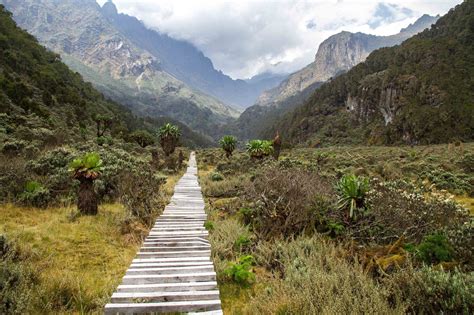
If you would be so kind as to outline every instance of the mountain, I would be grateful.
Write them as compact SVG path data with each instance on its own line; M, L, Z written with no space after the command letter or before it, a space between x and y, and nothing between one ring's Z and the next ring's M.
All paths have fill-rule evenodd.
M28 154L36 154L38 149L45 146L49 147L69 142L84 142L84 137L95 138L96 123L93 118L96 114L113 118L113 126L111 132L114 137L120 137L135 129L146 129L153 131L165 121L159 120L138 118L122 106L106 99L88 83L84 82L79 74L73 72L61 61L60 56L39 45L34 37L17 27L10 14L0 4L0 143L9 150L24 150ZM181 124L185 144L189 146L208 146L210 141Z
M378 36L360 33L341 32L328 38L320 44L314 62L302 69L290 75L276 87L265 92L260 96L256 104L246 109L235 122L230 123L224 131L236 133L243 141L252 138L262 137L265 130L269 130L274 123L286 113L302 105L312 94L319 87L325 82L348 70L365 59L370 52L380 47L396 45L411 36L427 28L439 18L423 14L416 22L401 30L398 34L389 36Z
M265 90L276 86L287 76L265 74L265 80L245 80L235 80L215 69L210 59L190 43L172 38L149 28L136 18L125 14L119 14L116 7L112 1L107 1L102 8L102 12L111 24L136 46L148 52L160 61L160 65L163 70L192 87L217 98L223 102L238 108L243 109L253 104L259 95Z
M219 125L230 121L238 117L238 112L214 98L191 88L164 69L165 63L148 51L137 45L133 36L128 36L105 16L101 7L93 0L0 0L13 15L18 24L37 37L40 42L52 50L60 54L65 62L72 68L82 74L85 79L91 82L107 96L125 105L139 114L157 117L168 116L185 123L195 130L211 135Z
M440 17L435 17L427 15L423 15L414 23L403 29L397 34L389 36L378 36L361 33L351 33L346 31L333 35L321 43L315 57L315 61L304 68L292 74L278 86L273 89L263 92L255 104L263 106L280 102L285 99L302 91L309 86L317 82L324 82L333 77L345 72L366 59L371 52L382 47L390 47L399 44L405 40L431 26Z
M348 143L393 144L401 143L416 144L442 143L456 140L467 141L474 141L474 53L474 0L466 0L437 21L431 29L422 32L405 41L401 45L377 50L370 54L364 62L320 87L304 105L287 114L265 133L268 138L277 130L284 131L285 141L295 144L329 144Z

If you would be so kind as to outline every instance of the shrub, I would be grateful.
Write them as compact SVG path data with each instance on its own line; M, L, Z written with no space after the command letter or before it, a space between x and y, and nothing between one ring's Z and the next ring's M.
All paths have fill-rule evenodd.
M157 210L160 209L161 201L160 197L161 187L166 181L166 177L164 177L160 174L156 174L149 172L147 168L144 168L133 171L135 172L123 172L120 177L118 188L121 203L124 205L128 212L130 217L137 219L148 226L152 224L156 216L158 215Z
M446 237L446 236L440 233L435 234L427 235L419 245L417 248L417 256L423 261L428 264L444 262L452 260L453 254L453 250Z
M23 254L18 252L15 245L10 242L2 235L0 235L0 314L20 314L31 313L30 307L34 304L35 300L34 291L38 283L38 277L36 273L23 256Z
M209 175L211 176L209 176L212 181L220 181L224 180L224 179L223 175L217 172L214 172Z
M312 237L300 237L295 240L260 243L254 251L256 262L271 270L274 277L268 280L264 290L258 290L250 301L248 308L252 313L265 314L399 314L404 313L404 305L395 300L392 304L387 299L389 291L372 279L364 270L362 266L352 262L344 257L344 249L325 239L320 236L316 235Z
M472 314L474 310L474 273L463 273L458 270L447 272L426 266L418 270L411 268L400 271L384 279L384 283L392 293L392 297L407 305L407 313L420 314Z
M245 195L248 204L248 208L252 208L244 218L251 226L253 230L259 237L268 238L280 236L286 237L299 234L305 231L313 232L320 223L321 212L326 212L328 204L333 202L331 198L333 190L327 180L316 174L308 171L296 168L292 169L280 169L276 167L268 167L255 177L254 181L247 185ZM324 199L325 202L319 204L315 201Z
M424 190L416 187L409 183L403 181L389 182L382 182L372 181L372 187L367 196L367 205L370 210L369 214L350 226L346 226L346 235L362 242L376 242L380 244L391 244L403 236L406 242L420 243L425 235L433 234L437 231L454 229L470 220L467 211L451 200L443 196L436 196L426 197Z
M365 201L366 201L366 197L369 187L368 179L359 177L355 175L346 175L341 178L336 187L339 195L338 204L340 210L349 210L349 218L355 220L358 216L363 215L366 209L367 209Z
M238 262L230 264L229 268L225 270L225 273L234 281L242 285L248 285L252 284L255 280L255 275L252 270L254 263L254 259L252 255L247 255L239 258Z
M155 143L155 139L153 135L147 131L145 130L137 130L130 134L130 139L134 141L143 148L154 144Z
M50 191L38 182L34 181L28 181L25 186L25 191L19 195L19 201L24 204L33 206L38 207L47 207L48 203L50 199Z
M250 238L246 235L239 235L234 244L235 249L241 252L246 250L247 249L248 249L251 244L251 242Z
M27 144L28 143L22 140L9 140L3 144L1 152L5 154L12 154L12 155L21 153L24 148L25 148Z
M101 136L96 138L96 141L99 146L108 145L112 145L113 143L113 138L109 136Z

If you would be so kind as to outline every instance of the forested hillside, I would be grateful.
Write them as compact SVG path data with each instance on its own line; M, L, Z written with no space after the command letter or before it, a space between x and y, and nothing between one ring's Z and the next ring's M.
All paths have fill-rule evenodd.
M474 1L467 0L443 17L431 28L409 39L399 46L379 49L371 54L366 61L321 87L305 104L293 112L288 114L265 133L269 137L277 130L284 131L286 140L292 144L303 143L316 145L322 144L351 143L388 144L404 143L415 144L442 143L455 140L470 141L474 138L474 57Z
M89 137L95 136L97 122L95 118L99 116L107 117L112 120L110 131L113 137L126 137L129 131L140 128L146 128L152 131L168 119L148 119L138 118L121 106L104 98L101 94L94 89L90 83L85 83L80 75L69 70L67 66L62 63L59 55L51 52L40 46L34 37L19 29L11 18L11 14L0 5L0 135L4 150L19 150L26 149L35 151L44 146L52 146L70 142L79 142ZM193 146L205 146L209 144L209 140L193 132L188 128L181 124L186 140L186 144Z
M141 115L153 117L171 117L185 124L195 130L211 135L217 126L233 120L238 116L238 112L215 98L193 89L166 71L160 58L155 56L129 38L129 34L124 34L104 16L98 3L94 0L65 0L61 1L45 0L41 1L31 0L0 0L12 14L18 25L37 38L40 43L60 55L64 62L75 71L79 72L84 78L108 97Z

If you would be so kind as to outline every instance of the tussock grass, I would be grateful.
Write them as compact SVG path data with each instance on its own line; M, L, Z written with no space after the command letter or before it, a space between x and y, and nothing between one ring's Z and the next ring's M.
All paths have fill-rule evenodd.
M36 304L37 310L54 310L87 312L100 309L104 305L114 289L118 285L128 266L135 255L140 244L129 242L120 230L120 223L125 214L123 208L117 204L100 206L99 215L94 217L81 217L72 222L67 217L75 208L50 208L46 210L19 207L8 204L1 207L1 218L0 231L19 246L21 252L29 253L27 262L34 266L39 275L39 287L35 290L42 295Z

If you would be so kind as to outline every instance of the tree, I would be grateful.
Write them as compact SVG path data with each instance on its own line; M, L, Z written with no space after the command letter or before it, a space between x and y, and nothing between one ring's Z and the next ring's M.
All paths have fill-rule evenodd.
M220 141L221 146L224 151L225 151L226 155L227 158L231 157L234 150L235 150L236 146L237 140L234 136L226 135Z
M167 157L174 153L175 149L178 144L181 133L178 127L169 123L168 123L164 125L159 129L160 146L161 145L162 147L164 152Z
M247 143L247 151L253 159L260 159L273 153L273 148L272 143L271 141L263 140L252 140Z
M108 129L109 130L110 130L113 122L113 118L109 116L98 114L93 116L93 118L96 123L97 129L97 137L102 137Z
M69 166L69 171L72 172L74 178L79 180L80 184L79 188L77 206L81 214L88 215L96 215L98 212L98 198L95 192L93 184L96 179L101 175L102 169L102 161L98 153L88 153L82 157L73 160Z
M278 130L276 134L276 135L272 142L273 150L273 157L276 159L274 160L278 160L281 150L281 141L280 136Z
M147 146L155 144L155 139L153 135L149 132L145 130L136 130L130 134L130 138L138 144L143 148L147 147Z

